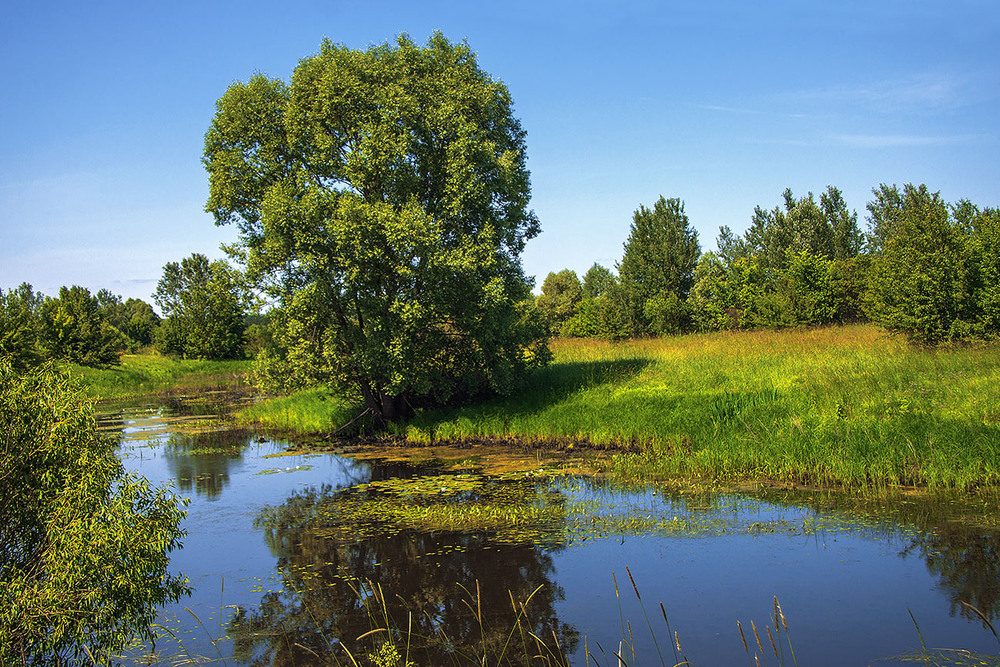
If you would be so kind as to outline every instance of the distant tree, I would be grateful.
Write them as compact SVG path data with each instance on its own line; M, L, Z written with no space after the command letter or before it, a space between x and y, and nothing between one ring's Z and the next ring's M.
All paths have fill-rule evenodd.
M0 357L6 356L17 369L22 370L40 362L42 358L39 342L41 330L41 309L45 297L40 293L35 293L29 283L22 283L17 289L9 290L5 293L0 289Z
M649 332L660 336L681 334L691 330L692 316L689 304L674 292L662 291L645 301L642 313L649 322Z
M841 323L849 323L867 320L864 304L865 294L868 290L871 256L867 254L860 254L854 257L834 260L830 267L831 273L831 283L834 295L835 311L834 320Z
M597 298L605 294L617 283L617 279L611 271L598 263L594 263L585 274L582 283L583 298Z
M146 480L127 474L115 454L113 444L99 431L91 404L69 380L46 366L26 372L16 370L7 359L0 358L0 531L0 665L116 664L114 658L136 634L140 639L152 639L150 626L162 604L178 600L187 590L184 577L168 572L168 553L180 546L182 512L177 498L165 491L150 488Z
M689 298L689 302L694 328L700 331L715 331L737 327L736 308L736 297L729 275L729 266L733 263L724 261L714 252L705 252L699 259L694 275L695 283Z
M550 272L544 280L541 290L541 294L536 301L536 305L546 318L551 331L558 332L564 323L573 315L575 306L583 297L581 284L575 272L567 268L557 273Z
M123 303L123 326L121 330L131 341L133 350L143 347L147 347L153 344L155 332L160 323L160 318L153 309L151 305L140 299L130 298Z
M778 276L774 292L775 300L781 315L776 318L775 324L787 326L803 326L823 324L832 322L837 310L832 275L833 262L827 256L814 254L805 250L795 253L789 253L786 270Z
M881 251L873 258L868 299L868 313L872 320L890 331L904 334L910 341L923 345L934 345L944 341L964 338L970 334L976 317L969 260L970 235L950 214L949 208L938 193L931 193L925 185L906 185L899 208L889 208L878 228ZM877 193L898 191L894 187ZM882 210L880 204L869 209Z
M696 231L690 225L681 200L674 198L668 200L661 196L650 210L642 205L634 214L629 237L625 244L623 258L618 267L619 285L626 318L634 335L650 332L650 319L645 315L646 302L652 299L661 299L661 293L674 295L685 301L693 284L694 271L700 252Z
M820 207L832 232L832 253L829 258L836 260L846 260L858 256L864 246L864 236L858 226L857 212L848 211L845 201L839 189L829 185L827 190L820 195Z
M738 237L734 236L731 229L727 226L721 226L717 240L718 253L716 254L716 258L721 259L727 266L731 264L737 259L741 257L746 257L750 252L750 248L747 241Z
M868 232L865 236L865 250L870 254L877 254L882 251L888 238L893 235L895 224L901 215L904 208L905 196L896 185L881 184L872 190L874 198L867 203L868 217Z
M88 366L106 366L120 363L121 353L129 345L124 336L104 317L99 300L83 287L77 286L67 287L60 287L59 296L54 299L48 299L41 305L42 345L47 355L52 358L66 360Z
M811 192L797 200L789 188L782 193L783 205L767 211L759 206L755 207L752 222L742 245L751 254L756 256L766 270L772 273L785 270L789 257L804 251L817 256L824 256L831 259L839 255L851 256L855 235L860 234L856 229L856 215L849 214L839 190L830 186L822 196L818 206ZM742 246L736 245L734 249L728 249L727 254L734 254ZM838 232L842 248L838 250Z
M971 237L968 251L970 262L970 278L972 305L971 317L976 321L976 333L985 338L996 338L1000 333L1000 209L988 208L981 211L967 202L961 202L955 214L963 226L967 225L971 232Z
M227 359L240 357L242 353L245 305L237 274L222 260L211 262L203 255L196 253L178 263L172 262L165 265L163 275L154 294L154 300L160 307L165 317L158 332L156 342L158 349L169 354L176 354L186 358L209 359Z
M124 335L128 342L128 350L133 353L140 348L152 345L154 332L159 323L160 319L151 306L140 299L130 298L124 303L120 296L114 294L106 289L101 289L96 295L99 308L102 317Z
M210 196L207 206L218 224L237 224L241 237L231 250L245 263L248 281L276 302L274 371L286 373L289 383L324 382L365 404L380 424L399 420L415 407L515 391L529 372L549 359L544 325L536 309L519 258L526 242L539 232L538 218L528 208L530 189L524 131L514 115L509 90L482 70L468 44L453 44L438 32L421 48L406 37L359 52L324 40L317 54L300 60L289 83L260 76L230 86L220 100L206 136L204 162L209 174Z

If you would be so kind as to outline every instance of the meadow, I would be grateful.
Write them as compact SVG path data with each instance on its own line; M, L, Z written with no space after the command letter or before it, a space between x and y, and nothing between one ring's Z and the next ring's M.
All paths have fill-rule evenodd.
M108 400L150 395L163 392L228 388L242 385L251 362L238 360L229 361L182 360L151 352L123 356L120 365L102 368L89 367L71 363L61 362L70 375L80 381L87 396L95 399Z
M415 444L489 440L535 445L594 449L594 467L620 478L728 485L759 483L881 490L912 486L933 490L971 491L1000 486L1000 348L988 345L930 349L917 348L870 325L719 333L613 342L585 339L556 339L551 343L555 361L514 395L467 406L422 411L394 429L394 435ZM255 407L241 418L299 431L332 432L343 424L348 406L316 390Z

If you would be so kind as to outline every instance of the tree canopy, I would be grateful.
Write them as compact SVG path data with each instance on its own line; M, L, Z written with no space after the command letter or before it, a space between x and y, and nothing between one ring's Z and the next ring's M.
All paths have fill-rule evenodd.
M61 287L57 298L44 300L40 308L43 347L50 358L62 359L88 366L102 366L119 364L123 350L130 344L125 336L109 322L99 299L86 288L75 285L71 287Z
M238 357L242 352L244 324L244 303L237 277L225 261L210 262L204 255L196 253L178 263L172 262L165 265L163 275L154 294L154 299L166 316L157 333L157 346L162 352L198 359L226 359Z
M567 268L557 273L549 272L542 284L541 293L536 302L538 307L545 316L552 331L557 333L561 326L573 316L575 306L583 297L581 283L575 272Z
M697 232L690 224L682 201L676 198L666 199L661 195L651 210L642 205L635 211L629 237L625 244L623 258L618 267L619 287L623 294L634 333L644 333L650 330L651 323L656 320L673 320L673 315L663 316L664 309L670 310L679 302L686 299L692 286L695 267L700 253Z
M219 225L237 224L240 240L228 250L245 265L247 279L274 302L275 347L268 353L287 386L325 380L362 400L381 422L395 419L422 401L440 402L489 391L510 391L529 368L548 359L543 322L534 309L519 258L526 242L540 231L537 219L527 207L530 193L523 128L514 116L507 88L480 69L472 49L435 34L422 49L407 37L360 52L324 40L318 53L300 61L289 83L259 75L228 87L206 136L204 163L209 174L210 196L207 207Z

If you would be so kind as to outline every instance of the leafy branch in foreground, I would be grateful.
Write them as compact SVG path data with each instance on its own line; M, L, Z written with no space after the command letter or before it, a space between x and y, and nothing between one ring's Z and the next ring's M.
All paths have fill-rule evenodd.
M135 636L149 638L157 606L181 598L188 590L186 579L168 573L168 553L180 546L182 510L176 496L150 486L145 479L127 474L113 451L113 443L98 431L91 405L74 383L48 366L18 376L9 360L0 358L0 549L0 664L13 665L71 664L75 662L105 664Z

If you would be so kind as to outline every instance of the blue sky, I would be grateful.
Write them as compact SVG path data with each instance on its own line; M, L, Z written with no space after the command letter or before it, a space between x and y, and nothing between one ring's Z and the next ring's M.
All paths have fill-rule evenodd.
M863 222L871 188L883 183L924 183L950 201L966 198L982 206L1000 206L1000 4L994 0L782 1L599 2L592 0L481 2L294 1L94 2L4 3L0 26L0 289L26 282L50 296L71 283L149 300L164 264L198 252L221 258L219 243L235 239L234 229L217 227L203 210L208 184L200 159L215 103L232 81L244 81L257 71L287 80L299 59L315 53L324 37L356 49L392 40L403 31L421 44L436 30L473 48L483 69L507 84L526 132L534 208L544 230L523 253L524 268L540 284L546 273L569 267L581 275L596 261L614 269L635 209L662 196L680 198L705 250L713 249L720 224L744 232L755 206L774 207L787 186L798 196L836 185Z

